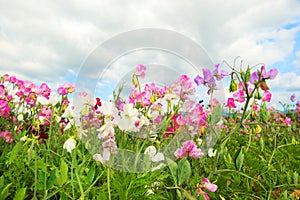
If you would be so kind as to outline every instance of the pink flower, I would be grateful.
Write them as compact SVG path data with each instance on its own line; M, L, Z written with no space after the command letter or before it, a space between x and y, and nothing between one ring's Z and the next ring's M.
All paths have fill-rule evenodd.
M262 97L262 101L266 102L270 102L272 95L267 89L265 92L264 90L264 93Z
M195 144L192 140L189 140L184 142L181 148L177 149L174 153L175 157L179 159L190 156L191 157L196 159L197 158L204 156L204 154Z
M291 124L291 118L287 117L286 117L284 121L289 127Z
M138 64L135 68L135 74L136 76L140 76L142 78L146 77L145 76L146 67L144 65L140 64Z
M215 184L213 184L209 181L210 180L204 177L203 179L204 183L203 185L207 190L211 192L215 192L218 188L219 187Z
M227 107L232 108L236 108L235 101L234 103L234 98L228 98L228 100L226 106Z
M13 141L14 135L9 132L10 131L4 130L6 131L0 132L0 138L1 136L3 140L7 143L11 144Z
M51 90L47 84L46 83L42 83L39 88L39 92L38 93L42 95L47 99L49 100L50 95L51 91Z
M233 94L233 96L239 103L243 103L245 101L245 97L244 90L240 89L238 91Z

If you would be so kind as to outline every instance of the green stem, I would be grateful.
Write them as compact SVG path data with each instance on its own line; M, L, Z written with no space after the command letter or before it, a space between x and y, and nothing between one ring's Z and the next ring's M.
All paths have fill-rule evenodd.
M277 134L275 134L274 141L274 146L273 151L268 163L268 166L270 166L272 160L275 154L276 149L277 151L276 143L277 145L276 138Z
M75 161L74 157L75 153L73 151L72 155L72 159L71 172L71 180L72 192L73 198L75 198L75 194L74 179L74 169L75 171L74 166L74 161Z
M111 196L110 183L110 167L108 167L107 170L107 184L108 194L109 200L111 200Z

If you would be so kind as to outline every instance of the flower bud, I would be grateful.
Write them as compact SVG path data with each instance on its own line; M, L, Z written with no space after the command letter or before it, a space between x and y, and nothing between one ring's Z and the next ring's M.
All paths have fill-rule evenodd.
M258 90L257 90L255 94L254 93L254 98L259 100L263 97L262 96Z
M237 91L238 87L238 86L237 82L233 79L231 79L230 87L229 88L229 92L233 92Z

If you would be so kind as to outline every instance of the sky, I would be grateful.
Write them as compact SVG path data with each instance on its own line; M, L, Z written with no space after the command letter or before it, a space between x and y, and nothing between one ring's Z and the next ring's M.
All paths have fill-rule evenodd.
M226 1L216 0L209 1L193 0L188 1L174 0L131 1L111 0L88 1L72 0L60 1L50 0L36 1L32 0L24 1L13 0L9 1L0 0L0 75L7 74L14 75L21 79L26 79L38 84L45 82L54 88L66 81L75 82L82 67L93 52L104 43L117 36L133 30L148 28L163 29L175 32L189 38L203 48L213 63L221 63L225 61L231 65L239 55L238 63L242 60L245 65L254 65L258 63L264 63L268 69L277 68L279 73L276 79L268 82L273 95L272 102L276 103L280 101L288 103L291 94L295 94L300 101L300 0L246 0L242 1L230 0ZM161 65L169 67L173 65L181 72L185 72L182 66L189 65L177 57L161 51L153 51L137 50L129 54L119 56L107 71L108 79L115 81L117 77L129 73L133 66L139 63L148 63L156 66ZM120 48L127 42L121 41ZM104 85L98 81L97 85ZM90 70L91 76L94 70ZM155 73L152 77L158 77Z

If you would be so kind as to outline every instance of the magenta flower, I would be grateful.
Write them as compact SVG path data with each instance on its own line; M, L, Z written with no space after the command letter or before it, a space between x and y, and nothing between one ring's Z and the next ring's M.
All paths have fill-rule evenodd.
M4 100L0 100L0 116L2 116L6 118L9 116L9 113L11 109L10 108L8 105L8 102Z
M235 101L234 103L234 98L228 98L228 100L226 106L227 107L232 108L236 108Z
M291 102L295 102L296 98L296 95L294 94L293 93L290 97Z
M267 89L265 92L264 90L264 93L262 97L262 101L266 102L270 102L272 95Z
M143 78L145 77L146 66L142 65L143 64L138 64L135 68L135 73L133 73L137 76L141 76L139 77Z
M39 90L38 94L42 95L47 99L49 100L50 96L51 90L47 84L46 83L42 83L39 88Z
M239 103L243 103L245 100L245 95L244 90L240 89L238 91L233 94L233 96Z
M74 84L70 84L66 82L65 83L59 86L58 91L57 89L58 94L63 95L68 95L66 94L71 93L75 91L75 84L73 83Z

